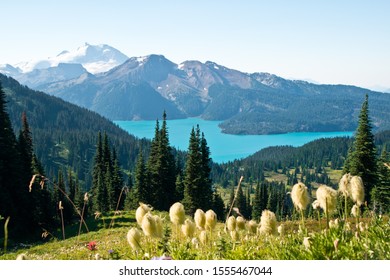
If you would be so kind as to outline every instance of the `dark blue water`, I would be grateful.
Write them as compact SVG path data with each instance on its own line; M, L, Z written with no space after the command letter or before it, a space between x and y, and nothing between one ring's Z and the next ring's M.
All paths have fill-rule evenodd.
M190 133L192 128L199 124L201 130L204 134L210 148L211 156L214 161L220 163L242 158L250 155L266 147L272 146L283 145L300 146L313 140L323 138L342 136L352 136L353 132L308 132L268 135L237 135L223 134L218 126L221 121L208 121L197 118L187 118L189 119L169 120L167 122L170 142L172 146L182 150L187 150L188 148ZM153 139L156 121L115 121L121 128L138 137Z

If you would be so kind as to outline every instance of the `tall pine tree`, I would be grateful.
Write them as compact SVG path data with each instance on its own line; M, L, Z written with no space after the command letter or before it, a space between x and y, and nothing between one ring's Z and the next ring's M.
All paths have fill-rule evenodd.
M377 167L377 160L376 149L374 141L374 136L372 133L372 128L369 117L368 100L368 96L367 94L361 109L359 117L358 126L355 135L355 140L353 144L352 151L348 156L347 162L350 168L345 168L345 171L361 177L364 184L365 194L365 198L368 204L371 204L371 198L372 192L378 182Z

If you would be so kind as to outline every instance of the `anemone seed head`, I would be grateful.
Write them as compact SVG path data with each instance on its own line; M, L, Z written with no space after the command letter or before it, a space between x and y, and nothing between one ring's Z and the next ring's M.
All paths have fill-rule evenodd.
M195 232L196 227L195 223L190 220L191 219L186 219L183 225L182 226L182 231L185 237L192 238Z
M304 184L300 182L294 185L291 192L291 196L293 203L298 210L305 210L308 205L310 200L307 188Z
M361 206L364 202L364 185L361 177L359 176L353 176L351 179L350 183L351 185L351 197L354 202L359 206Z
M230 216L227 221L227 228L229 231L233 231L236 230L236 218L234 216Z
M197 228L203 230L205 227L206 219L204 211L201 209L197 209L195 212L194 216L194 220L196 224Z
M153 237L157 237L157 230L156 221L154 217L154 216L149 213L146 213L142 220L142 222L141 226L145 236Z
M153 209L147 205L143 203L139 203L139 207L137 209L135 214L137 223L140 225L142 225L142 220L146 213L150 212Z
M136 228L132 228L128 231L127 236L127 240L130 245L134 251L135 250L141 249L140 245L141 235L140 231Z
M240 216L239 215L236 219L236 226L238 230L245 230L245 222L246 222L244 218Z
M171 222L176 225L180 225L184 223L185 217L185 212L183 204L179 203L181 202L176 202L170 207L169 214Z
M251 220L249 221L248 221L246 225L249 233L254 234L256 234L258 224L255 222L257 221Z
M217 221L217 217L216 213L212 210L211 209L207 211L206 210L205 216L206 220L205 225L206 225L206 229L213 230L215 228Z
M317 200L319 203L319 205L324 211L333 212L336 210L337 204L337 191L330 187L323 185L318 188L316 192Z
M275 214L271 211L267 210L263 210L261 217L260 224L260 228L259 230L260 234L272 235L276 233L276 218Z
M339 182L339 187L338 191L342 193L344 197L348 197L350 195L351 191L351 184L350 186L351 175L348 173L347 173L343 175Z

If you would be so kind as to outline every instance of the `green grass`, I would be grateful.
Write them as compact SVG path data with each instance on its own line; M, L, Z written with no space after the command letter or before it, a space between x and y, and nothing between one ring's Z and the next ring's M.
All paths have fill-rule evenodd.
M299 230L299 221L290 221L284 222L286 232L284 236L249 235L247 231L239 231L239 240L233 242L229 233L224 231L224 224L219 222L212 233L208 232L209 240L207 244L194 244L191 238L187 238L173 229L167 213L157 213L164 217L164 239L153 239L142 236L141 241L142 249L137 252L133 251L127 242L126 235L130 227L137 227L134 216L134 211L121 213L114 218L114 223L110 228L110 223L113 216L106 216L94 221L93 217L87 220L90 232L85 231L78 237L78 224L66 227L67 240L61 240L51 237L50 241L34 245L28 248L8 249L8 253L1 252L0 259L7 260L14 260L20 254L26 254L29 259L38 260L93 260L98 253L102 259L149 259L155 256L169 255L174 259L180 260L187 259L201 260L212 259L246 260L259 259L276 259L280 260L291 259L309 260L314 259L390 259L390 247L389 242L390 226L388 217L374 217L362 219L367 228L362 231L358 231L353 223L354 219L349 220L351 224L349 229L341 222L338 227L325 231L325 222L322 220L321 231L318 220L306 220L304 230ZM303 244L304 237L310 237L310 248L306 248ZM95 250L89 250L87 244L93 241L97 243ZM61 236L60 232L52 235ZM200 233L197 229L195 237Z

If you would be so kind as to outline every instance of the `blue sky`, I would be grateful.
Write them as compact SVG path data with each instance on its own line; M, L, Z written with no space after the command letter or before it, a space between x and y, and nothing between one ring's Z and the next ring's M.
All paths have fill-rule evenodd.
M302 79L331 84L349 84L372 88L390 89L390 1L369 0L365 1L356 0L296 1L280 0L266 1L260 0L246 1L198 0L194 1L174 0L159 0L127 1L123 0L103 1L72 0L52 1L35 0L31 1L12 0L0 2L1 41L0 64L11 63L54 56L64 50L73 50L87 42L91 44L109 44L129 56L140 56L153 53L162 54L175 63L193 59L204 62L210 60L228 67L247 72L268 72L287 78Z

